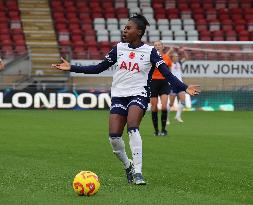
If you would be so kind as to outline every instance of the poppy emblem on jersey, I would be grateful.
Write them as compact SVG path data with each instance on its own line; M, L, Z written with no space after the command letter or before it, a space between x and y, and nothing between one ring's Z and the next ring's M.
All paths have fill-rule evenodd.
M129 56L130 59L134 59L135 57L135 53L133 52L132 51L129 55Z

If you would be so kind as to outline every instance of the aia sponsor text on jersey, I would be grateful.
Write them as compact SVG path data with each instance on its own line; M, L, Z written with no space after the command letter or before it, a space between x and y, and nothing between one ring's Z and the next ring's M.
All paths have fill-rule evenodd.
M128 71L134 72L138 71L136 72L140 72L139 64L135 62L127 61L129 62L123 61L122 61L120 65L120 69L124 69Z

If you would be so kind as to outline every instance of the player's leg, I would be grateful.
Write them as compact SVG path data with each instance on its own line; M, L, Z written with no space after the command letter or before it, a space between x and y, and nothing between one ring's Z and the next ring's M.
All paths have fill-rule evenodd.
M134 168L135 172L134 177L134 183L138 185L142 185L146 184L142 176L142 139L139 131L139 127L144 114L147 108L148 102L147 104L147 99L144 97L134 97L130 103L129 102L128 113L127 122L129 138L129 142L130 148L132 152Z
M181 120L181 115L183 110L185 106L185 92L181 92L179 93L178 94L179 102L177 111L175 119L179 122L183 122L182 118Z
M164 94L160 96L162 106L161 109L162 112L161 117L161 122L162 128L161 135L166 136L167 134L166 126L168 113L167 110L168 99L168 95L166 94Z
M151 105L152 119L153 126L155 131L154 134L156 136L158 136L159 132L158 125L158 106L157 108L158 101L158 97L151 97L150 100Z
M176 95L172 90L169 96L170 100L168 112L168 122L169 122L170 113L171 111L171 107L173 107L176 96ZM166 123L168 124L170 123Z
M170 92L170 87L167 81L165 80L161 80L160 91L159 93L161 101L161 106L162 104L161 111L161 126L162 124L161 134L162 136L166 136L167 134L166 125L168 117L168 110L167 112L168 104L168 96Z
M112 147L113 152L122 163L126 172L128 182L131 183L133 180L133 166L131 161L128 157L125 150L125 144L123 139L122 138L122 134L124 130L125 125L127 121L127 112L126 103L119 98L112 98L112 104L110 112L109 123L109 140Z
M123 165L125 169L129 167L130 163L126 153L125 150L125 146L124 142L122 138L122 134L126 123L126 116L124 116L116 114L110 114L109 121L109 140L113 150L113 152L123 164Z
M158 83L160 83L156 80L152 80L151 85L151 96L150 101L151 105L152 121L155 132L154 133L155 136L158 136L159 132L158 125L158 95L159 90Z

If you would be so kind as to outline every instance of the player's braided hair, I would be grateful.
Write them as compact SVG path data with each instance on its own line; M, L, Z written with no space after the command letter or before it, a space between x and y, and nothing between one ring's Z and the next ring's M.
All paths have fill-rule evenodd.
M139 28L142 32L140 37L142 37L144 34L146 29L147 28L145 27L150 25L146 18L142 15L140 14L134 14L133 16L128 19L136 23L138 27L138 30Z

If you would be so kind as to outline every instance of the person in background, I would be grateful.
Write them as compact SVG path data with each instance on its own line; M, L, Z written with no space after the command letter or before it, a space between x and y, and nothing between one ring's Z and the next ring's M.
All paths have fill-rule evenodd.
M182 65L187 59L188 61L188 56L184 48L174 48L170 50L172 58L172 63L171 70L172 74L178 78L181 82L183 82L182 77ZM181 117L183 109L184 109L185 105L185 91L179 90L175 87L173 85L170 94L170 108L173 106L176 97L177 97L179 102L178 107L175 118L177 121L182 123L183 121ZM166 123L169 124L169 121ZM170 113L170 109L169 108L169 111Z
M158 135L166 136L167 134L166 126L167 118L167 110L168 98L170 91L170 86L165 78L156 67L155 69L152 76L151 87L151 96L150 101L151 105L152 117L152 121L154 129L154 136L160 136ZM153 43L156 50L157 50L162 57L165 63L168 67L168 69L172 66L172 62L169 56L170 51L164 53L164 47L160 40ZM158 125L158 97L160 97L161 105L161 132L159 132Z

